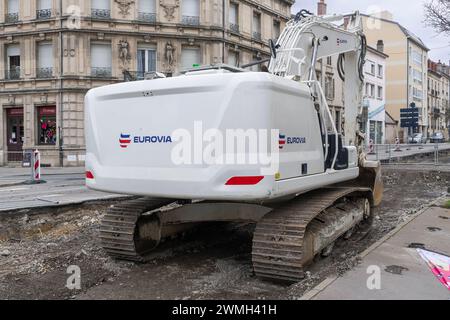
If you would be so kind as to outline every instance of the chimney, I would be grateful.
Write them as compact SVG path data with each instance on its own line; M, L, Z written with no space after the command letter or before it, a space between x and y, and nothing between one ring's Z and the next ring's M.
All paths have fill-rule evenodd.
M323 16L327 14L327 3L326 5L325 0L320 0L318 3L317 13L319 16Z
M384 41L382 40L378 40L377 45L377 50L381 52L384 52Z

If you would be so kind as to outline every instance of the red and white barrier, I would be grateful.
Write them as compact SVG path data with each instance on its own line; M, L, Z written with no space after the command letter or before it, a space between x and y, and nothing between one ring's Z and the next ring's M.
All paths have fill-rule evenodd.
M35 181L40 181L41 179L41 164L40 153L37 149L33 151L32 158L32 180Z
M400 139L397 137L395 141L396 147L394 150L395 152L399 152L402 151L400 147Z

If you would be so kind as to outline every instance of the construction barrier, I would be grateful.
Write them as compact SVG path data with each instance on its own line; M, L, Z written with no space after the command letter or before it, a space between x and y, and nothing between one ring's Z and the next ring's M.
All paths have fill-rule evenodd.
M31 165L32 173L32 178L31 180L35 182L39 182L41 179L41 162L39 149L38 151L37 149L33 151L32 156L32 167Z

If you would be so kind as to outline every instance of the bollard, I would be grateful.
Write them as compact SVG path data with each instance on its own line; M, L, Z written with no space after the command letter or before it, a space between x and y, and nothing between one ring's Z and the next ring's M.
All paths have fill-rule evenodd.
M36 183L40 183L41 181L41 162L39 149L38 151L37 149L32 152L32 157L31 155L32 160L31 171L31 182Z
M402 151L400 147L400 141L398 137L397 137L395 141L396 147L394 150L395 152L399 152Z

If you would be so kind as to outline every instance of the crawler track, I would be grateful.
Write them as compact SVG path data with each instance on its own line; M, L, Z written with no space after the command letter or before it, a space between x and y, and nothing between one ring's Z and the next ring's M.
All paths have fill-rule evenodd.
M292 200L275 207L272 211L263 217L257 224L253 239L252 261L256 275L265 278L293 281L298 281L304 278L303 268L315 256L311 245L305 246L305 236L308 226L314 218L332 206L341 199L349 196L356 197L366 197L371 190L367 188L349 186L319 189L302 195ZM163 228L157 210L174 202L175 200L143 198L127 201L109 208L101 222L100 233L101 244L108 254L114 258L139 262L145 262L149 252L157 247L161 239L161 232ZM154 210L154 213L144 214Z
M120 259L141 262L145 262L145 255L152 250L158 245L159 241L146 240L141 233L139 229L139 221L144 213L154 210L174 202L175 200L143 198L134 200L126 201L108 209L107 213L102 220L99 232L102 246L109 255L115 258Z
M304 278L303 266L312 255L305 252L305 248L304 239L308 224L318 215L326 209L332 206L335 202L344 197L359 192L370 192L370 189L357 187L345 187L343 188L327 188L314 191L304 194L289 202L278 207L258 222L254 235L253 242L252 258L254 270L257 276L266 278L290 281L298 281Z

